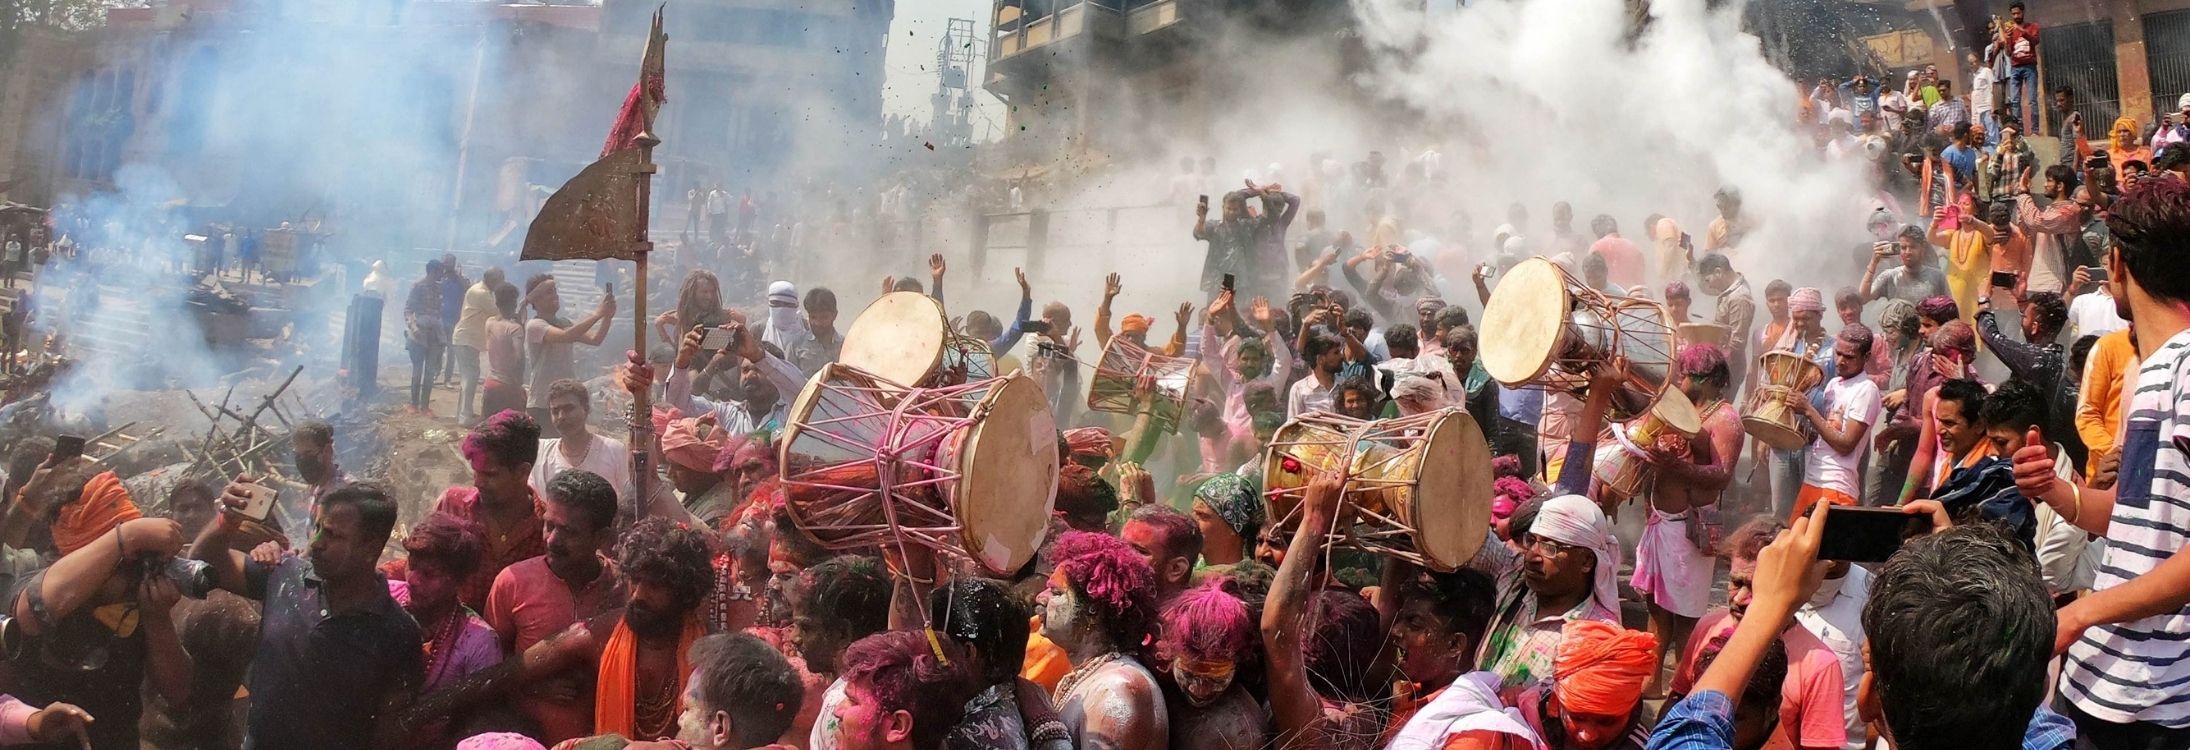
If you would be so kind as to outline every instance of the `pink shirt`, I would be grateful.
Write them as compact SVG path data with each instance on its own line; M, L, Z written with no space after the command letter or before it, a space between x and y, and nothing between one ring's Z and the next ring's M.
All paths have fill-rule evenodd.
M1782 731L1803 748L1838 748L1848 740L1844 709L1844 681L1837 655L1812 633L1797 624L1781 634L1780 641L1788 654L1789 670L1782 687L1780 718ZM1700 621L1685 646L1680 664L1670 688L1676 694L1687 694L1700 676L1695 664L1703 648L1715 638L1731 635L1737 623L1725 609L1717 609Z
M1609 235L1599 239L1591 245L1590 252L1603 257L1607 265L1607 278L1611 283L1624 287L1634 287L1645 282L1646 261L1643 252L1635 243L1617 235Z
M582 589L574 589L550 570L544 555L520 561L505 568L494 578L483 617L499 636L503 647L515 655L577 623L622 606L624 597L616 572L604 558L602 573ZM569 674L581 683L578 699L567 704L527 695L520 700L521 709L540 724L549 743L592 734L593 668L574 670Z

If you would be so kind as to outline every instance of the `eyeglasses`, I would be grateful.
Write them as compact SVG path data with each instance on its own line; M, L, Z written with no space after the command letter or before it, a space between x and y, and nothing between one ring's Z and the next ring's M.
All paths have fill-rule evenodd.
M1544 538L1531 533L1522 535L1521 543L1522 549L1547 557L1555 556L1574 549L1580 549L1579 545L1571 545Z

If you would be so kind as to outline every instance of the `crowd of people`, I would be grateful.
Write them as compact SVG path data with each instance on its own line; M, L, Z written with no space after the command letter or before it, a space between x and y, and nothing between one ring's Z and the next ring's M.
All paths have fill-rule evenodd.
M2190 151L2181 117L2149 136L2130 124L2098 154L2071 133L2049 166L2016 133L2042 120L2026 70L2037 41L2018 4L1979 63L2017 91L2002 109L1955 97L1947 81L1918 71L1908 93L1880 92L1867 78L1819 88L1813 113L1829 158L1866 152L1840 143L1897 133L1873 158L1882 201L1861 273L1837 289L1745 275L1775 265L1737 188L1721 189L1700 241L1671 216L1649 215L1630 239L1617 218L1556 203L1540 233L1518 203L1487 238L1417 188L1443 179L1442 157L1313 159L1297 193L1277 165L1220 188L1210 163L1183 162L1171 198L1191 202L1203 300L1179 305L1165 340L1154 316L1120 310L1124 274L1106 276L1085 342L1066 303L1037 304L1024 272L1008 315L950 307L943 256L875 291L929 295L993 358L993 373L1025 372L1048 393L1061 463L1046 540L1026 565L1004 576L921 542L833 549L799 522L777 464L795 396L845 349L837 291L778 279L742 306L707 269L687 273L672 308L643 323L673 348L587 373L572 347L601 345L615 321L615 295L572 320L550 275L513 283L496 267L468 280L453 257L434 260L402 305L412 410L427 411L435 384L457 378L469 480L427 503L337 467L334 426L299 424L291 440L299 492L240 476L145 515L117 475L50 436L10 445L0 522L0 746L115 748L795 748L803 750L1864 748L2190 748L2190 557L2190 265ZM1640 446L1653 473L1630 494L1597 475L1631 365L1621 351L1573 379L1501 384L1485 371L1477 325L1512 271L1538 257L1605 299L1652 299L1676 343L1663 387L1695 407L1700 428ZM1432 456L1493 476L1481 551L1452 569L1349 547L1343 529L1360 508L1345 476L1270 457L1286 422L1320 412L1361 420L1466 413L1485 435L1486 455ZM1090 362L1119 341L1194 368L1183 393L1136 382L1125 413L1089 408ZM595 378L656 404L652 446L600 434ZM1879 508L1912 530L1876 561L1845 555L1839 508ZM1263 480L1273 471L1309 473L1298 510L1273 512ZM710 237L728 233L728 195L715 186L688 196ZM1783 411L1795 444L1762 441L1744 421ZM1787 362L1815 369L1814 384L1784 380ZM1178 399L1176 425L1156 418L1158 399Z

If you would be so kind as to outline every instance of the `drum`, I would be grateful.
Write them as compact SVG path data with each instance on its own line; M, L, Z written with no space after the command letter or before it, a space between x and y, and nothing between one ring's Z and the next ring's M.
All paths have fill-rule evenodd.
M1625 425L1614 425L1607 432L1609 436L1600 442L1594 455L1593 475L1605 492L1620 500L1633 498L1650 485L1655 475L1655 459L1650 449L1663 441L1672 443L1675 448L1683 447L1686 439L1695 437L1702 429L1701 418L1691 401L1679 389L1669 389L1649 413Z
M1264 498L1269 518L1280 529L1299 525L1307 484L1317 473L1326 469L1346 475L1342 515L1327 544L1389 555L1445 573L1467 564L1482 546L1489 526L1493 476L1488 445L1472 418L1456 408L1397 419L1366 422L1323 412L1310 413L1285 424L1274 436L1264 462Z
M994 378L994 358L985 342L953 332L940 303L922 293L896 292L884 295L865 310L845 329L843 346L838 361L902 387L945 387Z
M1669 311L1660 303L1629 297L1612 297L1587 287L1549 259L1533 258L1516 265L1499 284L1485 308L1480 334L1480 360L1488 374L1506 386L1570 390L1585 389L1592 374L1618 356L1628 361L1626 381L1610 403L1609 418L1621 422L1647 412L1669 387L1676 352Z
M1773 448L1784 451L1802 448L1808 441L1808 436L1799 428L1797 415L1787 407L1784 400L1789 392L1807 392L1823 381L1823 371L1817 363L1792 352L1772 351L1758 357L1758 384L1748 396L1744 405L1742 423L1745 431Z
M787 508L800 529L825 548L856 549L911 542L979 564L993 575L1010 575L1031 559L1047 534L1059 468L1056 427L1044 392L1035 382L1019 373L950 387L906 389L855 367L837 363L823 367L792 403L781 443L780 463Z
M1727 347L1732 337L1732 329L1724 325L1712 323L1685 323L1678 326L1678 340L1681 345L1708 343L1722 348Z
M1134 405L1134 387L1139 376L1147 374L1153 377L1155 386L1154 423L1163 432L1175 432L1182 418L1195 374L1195 360L1154 353L1120 336L1113 336L1104 350L1089 387L1087 406L1092 411L1130 414Z

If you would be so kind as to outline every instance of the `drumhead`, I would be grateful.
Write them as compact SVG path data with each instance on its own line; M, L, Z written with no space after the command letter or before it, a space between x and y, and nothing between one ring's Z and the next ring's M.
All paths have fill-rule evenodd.
M882 296L862 312L843 333L843 345L838 361L874 374L893 384L908 387L920 385L939 367L950 332L942 307L928 296L915 292L896 292Z
M1682 434L1692 436L1700 433L1703 427L1701 415L1691 400L1678 388L1668 387L1662 392L1658 401L1652 406L1651 414L1673 430Z
M1043 390L1032 379L1015 373L985 399L989 414L965 437L964 450L959 459L960 481L956 483L954 509L962 530L962 543L966 552L992 573L1006 575L1015 572L1034 556L1046 535L1054 504L1059 467L1056 425Z
M1338 415L1327 413L1311 413L1287 422L1274 433L1270 444L1265 450L1262 483L1267 518L1273 525L1288 517L1304 498L1300 492L1317 473L1324 470L1346 471L1351 449L1349 430L1362 423Z
M1485 539L1489 527L1494 490L1490 448L1475 421L1463 412L1454 412L1439 420L1424 439L1410 522L1418 532L1416 543L1420 554L1442 573L1463 567L1476 555Z
M1505 275L1486 306L1479 331L1479 359L1490 376L1507 386L1520 386L1539 379L1552 362L1567 328L1567 316L1572 305L1566 273L1550 260L1533 257L1517 265Z
M1685 323L1678 326L1682 342L1689 344L1707 343L1724 347L1731 340L1731 327L1713 323Z

